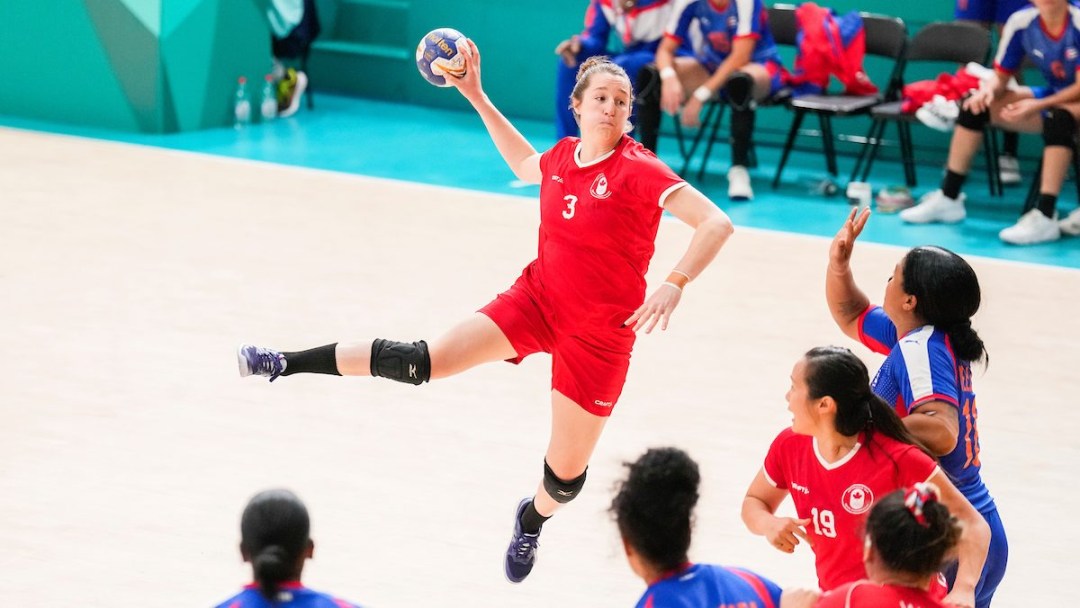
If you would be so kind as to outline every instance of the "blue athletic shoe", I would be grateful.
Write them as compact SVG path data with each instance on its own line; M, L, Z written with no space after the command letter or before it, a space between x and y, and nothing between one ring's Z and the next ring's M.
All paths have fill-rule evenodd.
M269 377L271 382L281 375L287 364L283 355L276 351L256 346L243 344L238 348L237 355L240 377L255 375Z
M506 554L505 565L505 574L510 583L520 583L529 575L536 561L536 555L539 545L538 538L539 534L530 534L523 532L521 525L521 517L525 509L532 500L531 498L524 498L519 504L515 514L514 532Z

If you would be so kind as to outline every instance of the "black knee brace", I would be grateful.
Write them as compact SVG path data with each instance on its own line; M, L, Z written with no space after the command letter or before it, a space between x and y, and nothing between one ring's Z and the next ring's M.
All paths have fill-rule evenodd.
M637 119L637 128L642 145L655 153L657 148L661 119L660 103L661 99L661 81L658 70L654 64L650 64L643 67L637 75L636 84L637 95L635 100Z
M1077 132L1077 124L1075 119L1069 111L1055 107L1049 110L1043 118L1043 130L1042 134L1045 146L1057 146L1073 148Z
M730 76L724 85L724 92L730 105L734 111L747 110L752 109L754 81L750 74L743 72L736 72Z
M739 110L733 109L731 118L732 164L746 167L750 167L750 152L755 119L755 112L750 109L743 109Z
M552 499L561 504L568 503L577 497L585 482L587 472L587 468L580 476L569 481L565 481L557 477L545 460L544 467L543 485L545 490Z
M426 342L422 340L417 342L405 343L388 340L376 339L372 345L370 364L371 375L375 377L382 377L401 382L416 385L429 381L431 368L429 352Z
M989 108L978 114L975 114L968 109L962 107L956 122L957 125L981 133L985 126L989 123L990 117L990 113Z

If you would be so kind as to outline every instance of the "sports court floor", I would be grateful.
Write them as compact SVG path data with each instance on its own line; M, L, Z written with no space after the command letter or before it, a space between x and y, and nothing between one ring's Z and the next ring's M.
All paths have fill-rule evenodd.
M323 95L315 112L238 133L230 129L178 136L128 136L0 118L0 297L3 423L0 430L0 568L7 573L0 597L4 605L208 606L229 596L251 576L238 554L240 510L253 492L278 485L294 489L311 508L316 552L304 582L370 606L630 606L644 589L625 564L614 525L605 510L622 466L650 446L679 445L700 462L704 480L691 559L750 567L786 586L814 584L812 556L804 549L788 557L745 530L738 516L741 498L774 435L790 421L784 398L791 366L806 349L824 343L852 345L874 369L881 359L860 349L834 328L824 303L823 281L828 239L848 210L841 200L807 196L795 182L775 194L757 180L758 200L737 207L724 201L720 162L700 186L736 219L737 232L710 270L690 286L669 331L640 337L626 390L593 460L586 492L545 527L537 570L519 587L504 582L501 566L515 504L536 487L548 430L548 357L533 356L518 368L498 363L420 388L378 381L300 376L274 382L237 378L233 350L241 340L292 349L354 338L431 339L503 290L536 252L536 190L515 187L471 115L409 109ZM896 217L875 216L856 252L855 277L875 300L905 247L929 241L963 251L981 276L985 302L974 323L990 349L990 366L977 374L984 474L1008 530L1012 559L995 606L1033 606L1066 597L1077 561L1073 485L1079 416L1070 398L1076 387L1080 240L1021 250L992 243L1013 211L988 204L963 226L902 230ZM654 285L681 255L691 231L677 222L664 222L649 279ZM522 123L539 148L551 143L546 124Z

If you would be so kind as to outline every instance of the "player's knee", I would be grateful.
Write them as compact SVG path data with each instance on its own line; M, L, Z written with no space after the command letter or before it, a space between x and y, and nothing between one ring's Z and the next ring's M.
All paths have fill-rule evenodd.
M655 64L647 64L638 71L634 85L637 92L636 96L638 104L643 106L655 102L658 107L661 91L661 80Z
M575 499L582 489L586 479L587 469L574 479L568 480L564 480L555 475L545 459L544 468L543 486L546 492L552 499L561 504L567 503Z
M989 110L985 110L979 113L974 113L969 109L962 107L958 116L956 123L957 125L973 131L981 132L989 122L990 118L990 114Z
M752 107L754 80L750 74L741 71L733 74L729 77L724 86L724 91L729 103L734 110L748 110Z
M1045 146L1058 146L1072 148L1076 137L1077 125L1076 120L1070 112L1064 109L1055 107L1050 109L1043 117L1043 130L1042 134Z
M423 340L416 342L406 343L380 339L376 339L372 344L370 367L371 375L375 377L383 377L400 382L418 385L430 380L431 364L427 343Z

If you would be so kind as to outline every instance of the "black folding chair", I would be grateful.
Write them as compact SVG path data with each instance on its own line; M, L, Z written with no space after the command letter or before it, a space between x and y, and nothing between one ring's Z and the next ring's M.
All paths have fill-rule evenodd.
M726 109L726 103L722 96L716 95L707 104L703 112L700 125L692 141L688 146L678 115L675 119L675 132L683 164L679 174L685 175L698 148L707 132L706 145L697 175L698 180L702 178ZM768 26L777 45L796 46L797 24L795 16L795 6L788 4L777 4L767 9ZM785 87L759 103L758 106L778 105L786 103L791 98L791 90ZM751 165L756 167L756 153L751 146Z
M772 184L773 188L778 187L784 169L804 118L809 114L818 115L822 144L828 172L834 177L838 174L832 118L837 117L847 117L867 114L872 107L884 101L893 101L899 97L904 51L907 39L906 26L900 18L866 13L861 13L865 30L866 56L876 56L894 60L887 85L882 93L870 95L842 95L826 94L793 96L787 106L795 113L792 121Z
M952 21L930 23L921 29L910 41L905 56L904 70L905 76L911 69L913 64L935 62L962 65L972 62L983 64L988 59L991 46L991 36L989 30L971 22ZM901 112L902 101L897 100L876 105L870 109L872 123L851 175L851 181L866 181L877 154L887 123L894 122L897 127L902 160L907 186L914 187L917 183L913 146L910 125L918 122L914 115ZM988 167L996 167L996 154L991 160L995 141L989 127L985 130ZM1000 186L994 176L995 171L990 171L990 193L1000 192Z

